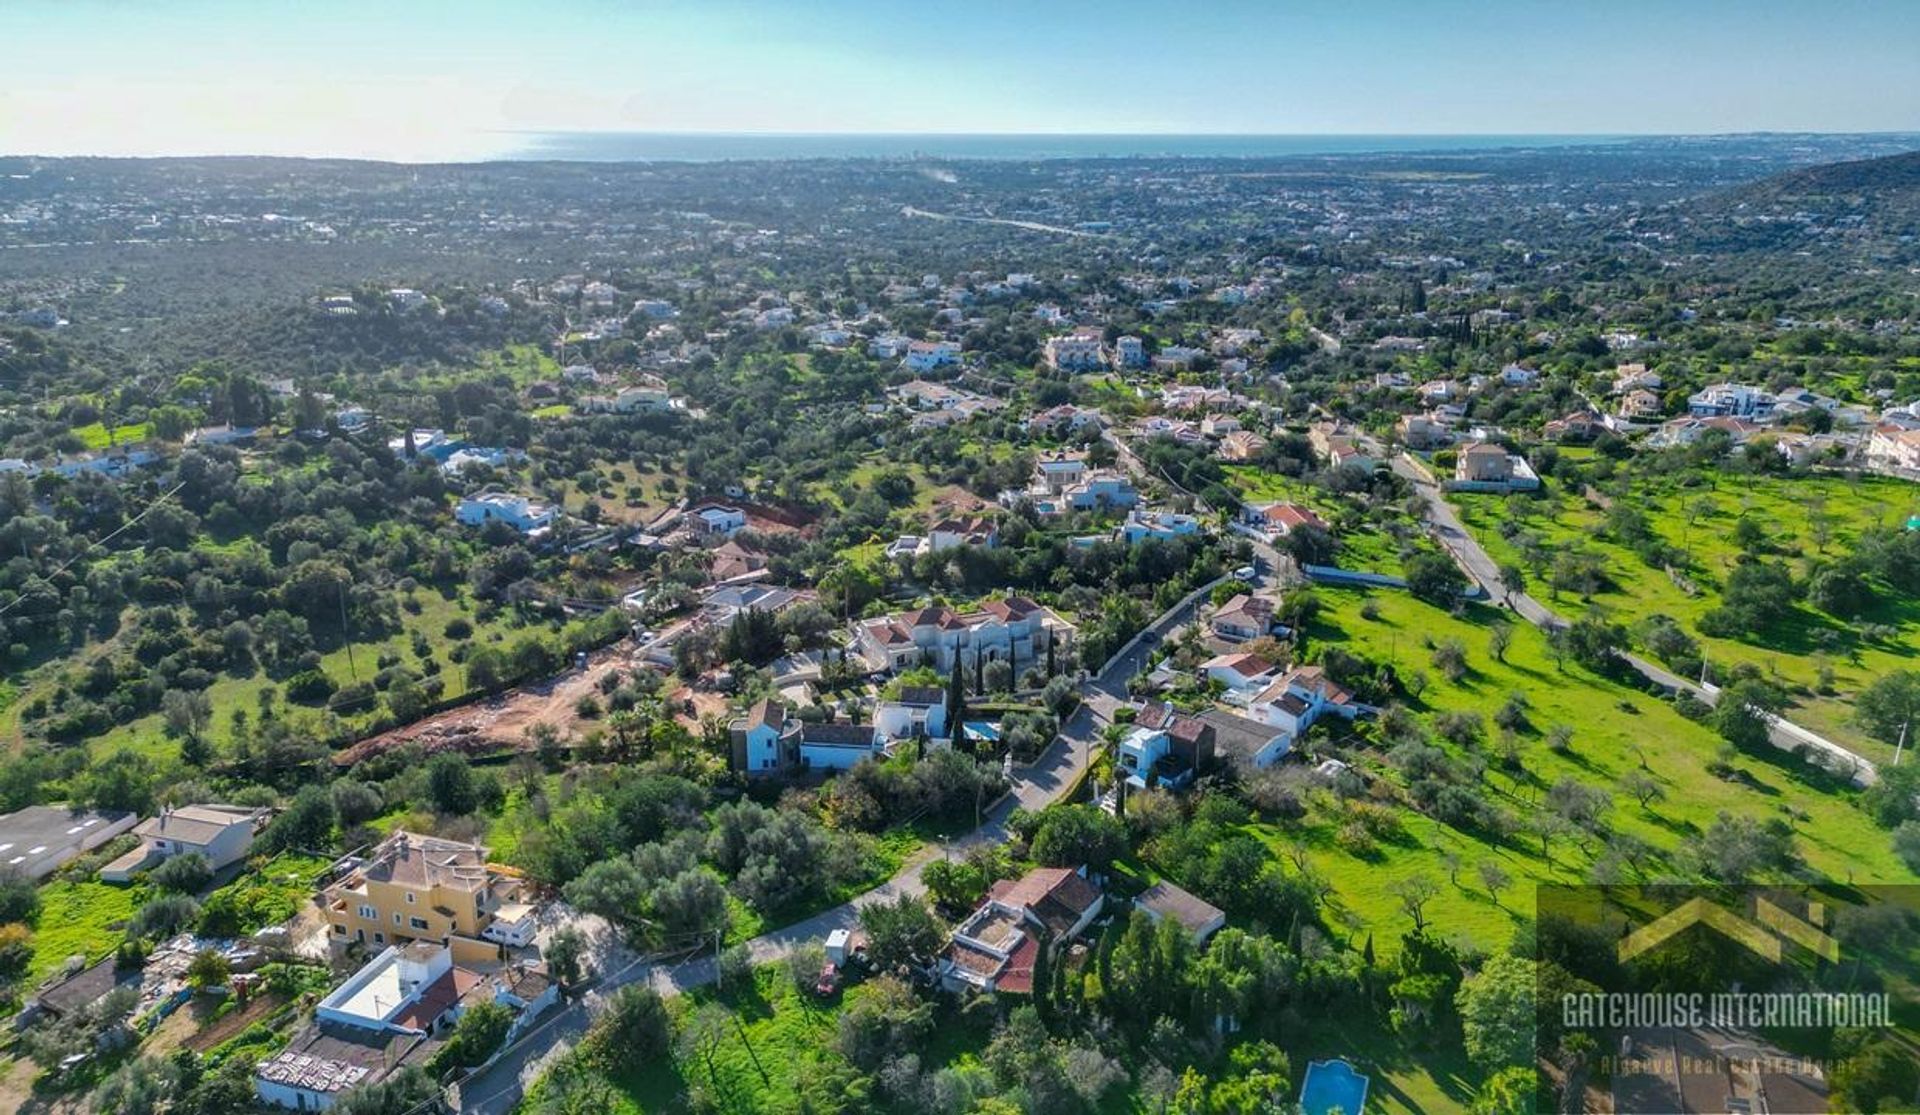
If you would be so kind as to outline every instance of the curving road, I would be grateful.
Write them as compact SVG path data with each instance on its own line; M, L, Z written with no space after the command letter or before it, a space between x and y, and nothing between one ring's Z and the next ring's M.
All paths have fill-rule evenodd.
M1006 821L1015 809L1037 810L1064 799L1084 776L1104 727L1127 696L1127 682L1149 662L1156 647L1195 617L1218 580L1194 592L1163 614L1081 685L1083 705L1064 723L1049 749L1016 775L1010 791L982 815L979 826L937 847L922 848L889 881L846 902L802 921L752 938L746 945L755 965L779 962L804 945L820 941L834 929L855 927L861 907L902 896L924 894L923 869L936 858L962 854L978 846L1007 840ZM452 1089L450 1099L457 1110L478 1115L505 1115L514 1108L550 1053L582 1036L609 992L644 980L666 996L714 983L719 973L711 953L676 961L645 957L604 976L593 991L553 1013L493 1063Z
M1468 575L1481 585L1493 603L1507 607L1535 626L1548 631L1567 626L1568 621L1524 592L1509 592L1501 584L1498 565L1470 533L1429 475L1402 454L1392 457L1393 470L1412 484L1419 495L1423 515L1438 539ZM1776 747L1790 752L1804 746L1824 756L1829 767L1848 775L1857 785L1871 785L1877 778L1876 766L1863 756L1778 715L1768 714L1769 738ZM1671 690L1686 690L1708 705L1718 703L1719 687L1695 683L1633 653L1622 651L1618 656L1646 679Z

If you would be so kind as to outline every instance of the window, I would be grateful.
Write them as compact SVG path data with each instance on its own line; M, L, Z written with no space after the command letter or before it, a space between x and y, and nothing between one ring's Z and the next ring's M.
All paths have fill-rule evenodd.
M334 934L342 936L346 935L347 930L344 924L336 923L332 926Z
M418 917L411 917L409 921L412 928L419 931L426 931L430 927L426 919Z
M384 933L380 931L376 931L374 934L374 940L376 944L384 944L385 940Z
M394 912L392 916L393 922L396 926L402 923L402 915L398 912Z
M416 900L416 896L413 892L405 892L405 899L408 904L415 904Z
M363 904L358 909L359 916L365 920L377 920L378 912L373 906Z

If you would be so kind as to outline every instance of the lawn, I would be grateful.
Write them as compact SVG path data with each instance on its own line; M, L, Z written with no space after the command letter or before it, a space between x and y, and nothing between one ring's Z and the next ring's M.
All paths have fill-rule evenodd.
M236 879L207 896L204 906L229 906L237 917L242 931L253 932L285 922L309 902L319 879L331 863L327 858L284 853L252 865Z
M114 885L93 880L77 881L58 879L40 887L41 910L34 928L33 956L25 982L29 987L62 968L69 957L80 956L92 962L119 944L124 924L148 897L146 887Z
M1902 481L1873 477L1735 477L1701 472L1713 485L1685 488L1672 478L1636 480L1630 499L1647 514L1655 534L1692 556L1684 575L1694 591L1600 535L1607 513L1578 495L1555 489L1543 499L1510 501L1497 496L1455 494L1451 499L1472 533L1497 561L1529 566L1521 547L1500 533L1510 507L1524 512L1517 521L1519 529L1540 535L1546 555L1581 544L1602 555L1612 584L1591 601L1628 625L1655 612L1672 616L1700 642L1711 663L1753 663L1792 689L1799 703L1791 718L1880 762L1891 758L1892 747L1864 735L1849 722L1850 697L1877 676L1920 664L1920 600L1886 597L1865 619L1897 629L1891 641L1863 642L1845 622L1801 605L1766 645L1699 634L1698 619L1719 603L1719 590L1740 552L1732 533L1738 519L1750 515L1766 527L1773 560L1785 559L1801 577L1811 561L1845 555L1861 534L1870 528L1899 526L1920 507L1920 489ZM1540 587L1533 594L1563 613L1577 613L1584 605L1577 597ZM1823 668L1832 671L1833 693L1817 692Z
M103 450L113 446L122 446L148 439L151 430L147 423L139 423L117 426L110 429L98 421L88 425L73 428L70 432L82 442L86 449L93 451Z
M1409 518L1398 521L1405 526L1405 539L1398 538L1382 523L1363 518L1359 504L1301 479L1289 477L1251 465L1227 465L1227 483L1247 501L1257 503L1286 501L1309 507L1332 527L1340 548L1335 562L1340 568L1399 576L1403 568L1402 550L1434 551L1433 543Z
M535 382L556 377L562 371L559 363L539 346L532 344L518 344L484 354L480 358L479 367L488 374L506 374L517 388L523 389Z
M707 1092L714 1101L713 1109L734 1113L785 1112L804 1110L801 1092L804 1082L840 1058L832 1051L841 1001L824 1001L797 993L782 964L757 969L752 990L723 996L711 989L701 989L669 1001L679 1027L704 1007L718 1002L727 1010L728 1025L715 1031L716 1040L698 1049L688 1048L685 1059L667 1058L639 1064L628 1061L608 1077L613 1093L604 1115L631 1115L681 1109L686 1103L690 1084ZM545 1081L535 1084L521 1110L538 1109ZM845 993L846 1000L865 993L857 986Z
M1503 616L1480 606L1457 618L1402 593L1320 588L1324 608L1310 630L1310 647L1332 644L1393 665L1403 674L1423 670L1429 681L1413 711L1426 717L1447 708L1491 714L1516 690L1528 695L1531 727L1521 733L1522 772L1510 774L1493 761L1486 781L1489 797L1520 817L1535 811L1548 788L1565 776L1612 791L1611 825L1665 853L1724 813L1787 820L1808 863L1826 877L1857 882L1912 883L1916 878L1892 854L1890 837L1854 806L1851 791L1784 756L1738 756L1734 779L1715 777L1705 768L1723 749L1715 733L1680 716L1667 701L1568 664L1557 669L1540 632L1518 624L1503 663L1490 658L1487 629ZM1391 888L1399 880L1422 875L1440 885L1440 894L1426 910L1430 929L1487 950L1503 948L1532 909L1531 882L1581 880L1604 847L1562 838L1543 860L1537 838L1518 837L1500 846L1403 808L1404 834L1365 859L1344 850L1333 840L1344 816L1330 794L1315 794L1307 818L1285 828L1258 824L1254 830L1284 857L1295 842L1303 844L1315 869L1331 883L1330 923L1358 948L1370 931L1383 954L1410 924ZM1430 664L1429 642L1457 638L1464 646L1471 671L1455 684ZM1616 786L1623 775L1643 765L1665 794L1646 809ZM1494 900L1479 879L1478 864L1497 861L1515 882ZM1543 735L1557 723L1573 726L1572 744L1564 755L1547 747ZM1387 769L1379 752L1361 751L1362 765L1377 773ZM1457 881L1450 878L1449 854L1459 859ZM1377 618L1360 615L1366 601Z
M1438 1115L1464 1112L1482 1076L1465 1058L1462 1050L1427 1043L1418 1045L1368 1015L1317 1018L1311 1036L1288 1049L1296 1098L1310 1061L1341 1057L1370 1078L1365 1115Z

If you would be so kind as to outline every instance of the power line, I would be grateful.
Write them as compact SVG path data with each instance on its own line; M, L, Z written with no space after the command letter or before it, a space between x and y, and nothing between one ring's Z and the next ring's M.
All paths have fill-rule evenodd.
M57 576L84 558L93 550L102 546L141 521L151 512L185 487L185 482L181 482L167 492L163 493L137 515L103 537L89 544L48 574L43 575L43 580ZM0 615L4 615L26 597L19 596L0 608Z

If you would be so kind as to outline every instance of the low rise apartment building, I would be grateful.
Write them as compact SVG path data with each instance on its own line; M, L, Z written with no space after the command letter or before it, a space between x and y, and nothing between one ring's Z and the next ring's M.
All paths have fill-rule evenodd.
M320 902L335 948L376 947L419 940L454 943L461 955L497 955L499 944L523 944L532 937L532 910L523 899L523 884L517 876L488 862L485 847L402 831L395 832L357 863L348 863L345 875L323 890Z

